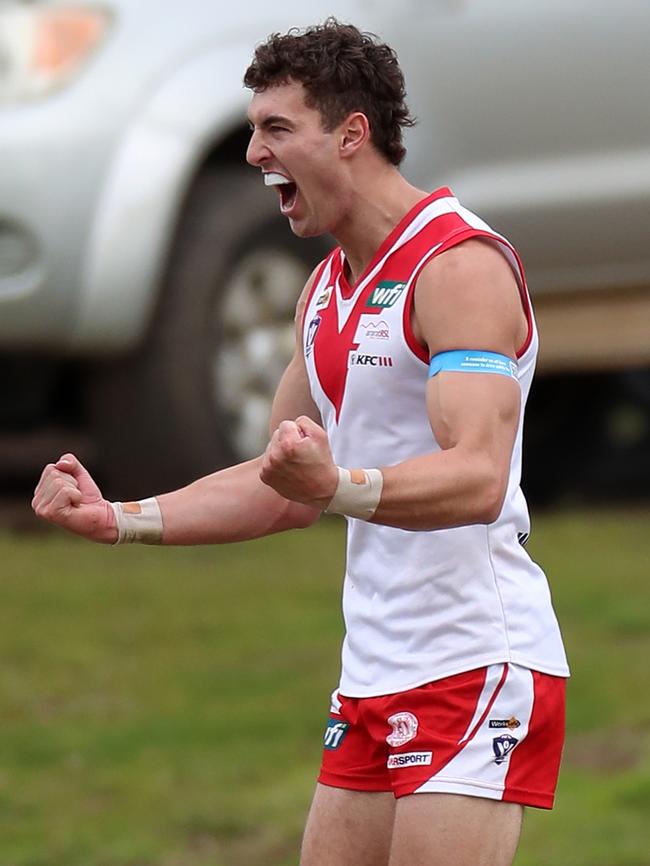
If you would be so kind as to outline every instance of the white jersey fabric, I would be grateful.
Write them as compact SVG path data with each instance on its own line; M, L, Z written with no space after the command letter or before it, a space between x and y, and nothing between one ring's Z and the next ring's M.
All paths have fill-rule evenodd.
M441 449L431 430L425 406L429 356L412 334L410 321L413 293L419 273L432 257L469 238L480 237L494 241L508 259L518 280L529 323L529 336L518 357L518 378L522 394L522 410L512 457L507 492L501 514L494 523L431 531L409 531L348 518L347 561L343 597L345 627L340 693L354 698L394 693L470 669L507 662L554 675L569 676L568 667L545 575L521 546L530 529L527 506L520 488L523 410L533 374L537 349L537 337L521 265L512 245L459 203L449 189L440 189L415 206L386 239L354 287L346 282L344 253L337 247L321 265L306 307L303 326L304 351L311 391L329 438L335 462L346 468L386 466ZM479 351L481 346L458 346Z

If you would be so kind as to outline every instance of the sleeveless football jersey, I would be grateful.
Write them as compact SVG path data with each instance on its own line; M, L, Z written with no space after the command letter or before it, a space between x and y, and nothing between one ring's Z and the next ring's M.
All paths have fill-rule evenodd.
M329 438L335 463L346 468L387 466L440 449L429 424L425 403L429 358L425 349L412 334L410 316L415 285L422 268L436 255L471 237L492 239L507 258L517 278L529 325L529 336L518 357L518 376L522 394L522 409L512 458L507 492L501 514L495 523L429 531L409 531L348 518L347 562L342 601L346 630L342 654L341 695L363 697L394 693L474 668L508 661L546 673L568 677L567 664L546 578L521 545L529 533L529 515L520 487L523 408L532 378L537 348L537 337L521 265L512 245L459 203L448 189L440 189L416 205L387 237L354 287L349 285L344 272L345 258L339 247L321 264L306 306L303 325L304 350L311 391ZM480 350L480 346L457 347Z

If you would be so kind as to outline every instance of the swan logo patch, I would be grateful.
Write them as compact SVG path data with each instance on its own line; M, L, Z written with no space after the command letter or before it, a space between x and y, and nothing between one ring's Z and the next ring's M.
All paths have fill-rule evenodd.
M387 721L392 727L392 731L386 738L386 742L393 747L399 747L414 739L417 734L419 724L416 716L409 712L399 712L388 717Z

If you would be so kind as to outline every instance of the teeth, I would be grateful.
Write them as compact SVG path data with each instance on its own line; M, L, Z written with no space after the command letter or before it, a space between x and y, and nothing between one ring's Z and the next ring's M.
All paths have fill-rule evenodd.
M278 173L272 172L267 172L263 174L264 180L264 184L268 186L278 185L292 183L289 179L282 175Z

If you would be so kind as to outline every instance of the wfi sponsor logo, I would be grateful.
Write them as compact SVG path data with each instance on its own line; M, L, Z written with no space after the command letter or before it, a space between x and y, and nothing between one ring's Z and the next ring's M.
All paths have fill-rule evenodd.
M397 769L411 766L428 765L432 763L432 751L423 751L421 752L415 752L390 755L387 762L387 769Z
M373 290L367 303L367 307L378 307L385 308L393 306L399 298L407 283L389 280L385 280L378 283Z
M334 719L329 719L327 727L324 736L324 748L328 750L335 750L340 746L346 734L349 727L349 723L338 721Z

